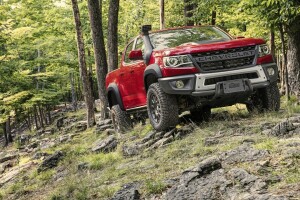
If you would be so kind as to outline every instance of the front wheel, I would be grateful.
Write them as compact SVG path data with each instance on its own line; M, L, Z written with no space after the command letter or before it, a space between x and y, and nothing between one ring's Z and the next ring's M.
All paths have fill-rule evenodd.
M160 131L167 130L168 128L175 127L177 124L179 119L177 99L172 95L170 95L164 92L161 88L159 84L160 83L154 83L150 85L150 86L147 93L147 109L151 125L157 130Z
M272 83L268 86L268 87L260 89L257 90L255 94L251 96L250 101L246 103L247 110L250 112L252 112L256 110L260 112L265 111L278 111L280 108L280 95L278 87L276 83L276 82Z
M132 129L132 124L130 116L124 111L121 109L119 105L113 105L111 109L111 117L114 127L115 131L119 133L124 133L127 131Z

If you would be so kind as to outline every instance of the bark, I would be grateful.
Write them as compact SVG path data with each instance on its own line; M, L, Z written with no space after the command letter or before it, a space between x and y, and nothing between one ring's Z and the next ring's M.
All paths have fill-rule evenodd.
M13 141L13 139L11 133L11 125L10 127L11 120L10 116L9 116L6 122L6 129L7 139L8 143L12 143Z
M40 119L40 124L42 128L44 128L44 124L43 113L41 108L39 104L38 108Z
M195 22L194 21L192 18L193 18L193 11L195 6L194 5L191 0L184 0L184 15L186 19L186 26L193 26Z
M108 18L108 39L107 37L108 63L109 71L112 71L118 68L118 22L119 4L119 0L110 0ZM101 15L99 19L98 17L100 16L95 13L97 17L98 22L96 20L95 23L100 23L99 24L99 29L101 25L101 30L102 28L102 22ZM93 3L97 3L99 6L98 0L97 1L93 0L91 0L89 4L92 4L91 1L96 1ZM94 19L90 14L90 20ZM91 11L90 13L93 15ZM101 6L100 9L102 9Z
M287 67L289 74L289 84L291 92L291 93L295 95L300 99L300 25L299 20L300 22L300 15L293 20L293 22L287 27L288 45L287 59L288 59Z
M39 128L38 121L37 110L35 105L34 108L34 119L36 127L36 130L40 129Z
M164 0L160 0L160 29L164 29L165 27L165 15L164 17L165 13L165 4Z
M105 79L107 72L107 65L106 54L105 50L103 33L102 20L102 1L94 0L88 0L88 5L89 15L91 26L92 34L94 49L95 62L97 79L97 83L100 103L100 107L101 117L103 119L108 117L108 108L107 110L108 103L106 95L105 80Z
M273 25L270 30L270 49L271 53L273 56L275 63L276 61L276 52L275 54L276 50L275 39L275 33Z
M7 146L9 142L8 143L8 139L6 129L6 123L3 123L2 126L4 137L5 141L4 146Z
M82 80L83 90L84 97L87 111L87 125L88 127L92 127L95 123L95 117L94 112L93 99L91 90L88 77L86 65L85 56L84 42L81 24L80 17L79 9L78 7L77 0L71 0L72 4L74 18L76 31L77 40L78 52L79 65L81 80Z
M216 18L217 14L215 10L212 11L212 15L211 18L212 16L211 21L211 25L215 25L216 23Z
M71 92L72 106L74 111L78 110L77 109L77 100L74 82L74 75L72 71L70 74L70 78Z
M47 105L46 108L47 114L48 122L49 126L52 122L51 113L51 106L49 105Z
M280 38L281 40L281 45L283 57L282 64L283 68L282 66L284 77L281 77L284 79L285 93L288 101L290 99L290 95L288 81L289 83L288 78L287 61L287 56L285 44L285 39L284 34L283 25L281 22L279 25Z

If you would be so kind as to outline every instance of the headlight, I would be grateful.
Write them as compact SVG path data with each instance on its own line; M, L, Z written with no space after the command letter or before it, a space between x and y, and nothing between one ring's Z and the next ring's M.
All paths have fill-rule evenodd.
M176 56L164 57L163 60L165 67L180 67L189 66L193 66L193 64L190 58L186 55L179 55L181 56Z
M270 54L270 52L269 47L265 44L261 45L259 45L259 57L262 57Z

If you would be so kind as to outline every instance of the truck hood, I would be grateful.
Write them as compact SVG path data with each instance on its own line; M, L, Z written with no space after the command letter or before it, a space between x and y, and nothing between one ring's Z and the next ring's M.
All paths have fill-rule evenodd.
M233 48L237 48L239 47L256 45L263 44L266 42L262 39L246 38L248 39L236 39L224 42L218 42L206 44L188 43L172 48L160 50L154 50L153 53L158 56L160 55L163 56L171 56L185 54L191 54L195 53L208 52L221 50Z

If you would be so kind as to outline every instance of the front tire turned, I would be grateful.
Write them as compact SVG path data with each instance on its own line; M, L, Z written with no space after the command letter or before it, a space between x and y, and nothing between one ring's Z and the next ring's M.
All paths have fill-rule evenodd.
M264 88L258 89L255 94L251 96L250 101L246 103L247 110L251 113L255 111L263 112L264 111L279 111L280 107L280 93L276 82L272 82L268 87Z
M130 116L124 111L121 109L119 105L113 105L111 109L111 117L115 131L119 133L124 133L132 129L132 124Z
M160 83L155 83L151 84L147 92L147 110L151 125L158 131L163 131L176 126L179 120L178 105L176 97L172 95L165 93L161 88L159 84Z

